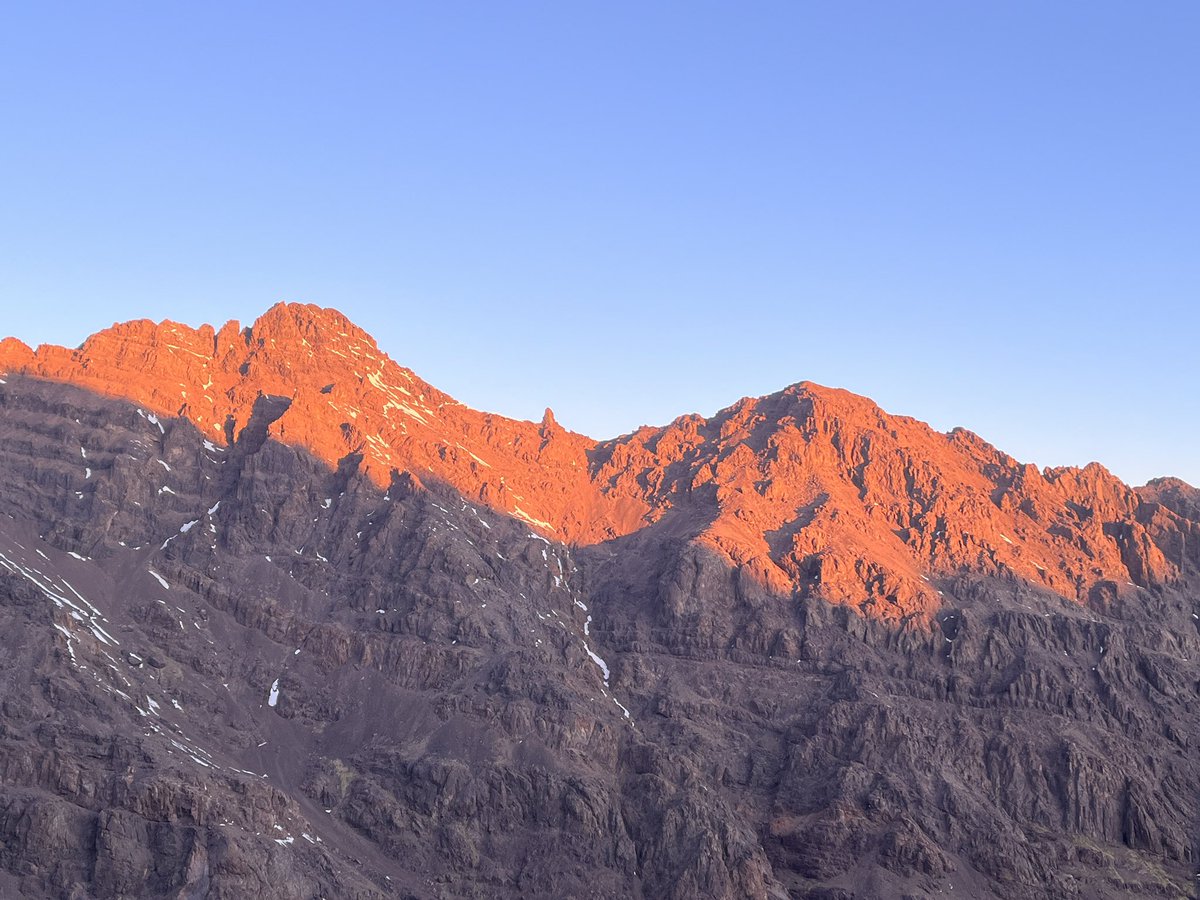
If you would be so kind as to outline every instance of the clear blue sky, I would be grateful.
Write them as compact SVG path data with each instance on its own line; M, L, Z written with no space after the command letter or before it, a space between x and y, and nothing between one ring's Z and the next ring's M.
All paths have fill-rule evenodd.
M563 2L394 2L380 3L26 3L0 9L0 333L70 345L115 320L168 317L194 324L252 318L280 298L337 307L370 331L393 357L470 405L533 419L549 404L565 425L601 438L808 379L851 389L942 429L963 424L1024 461L1050 466L1100 460L1131 482L1171 473L1200 485L1200 10L1196 2Z

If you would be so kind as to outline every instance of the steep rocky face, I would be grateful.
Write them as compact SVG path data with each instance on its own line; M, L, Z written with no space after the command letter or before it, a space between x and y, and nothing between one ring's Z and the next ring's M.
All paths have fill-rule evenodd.
M1186 562L1177 535L1186 522L1177 511L1144 500L1098 465L1041 472L1021 464L962 429L943 436L916 420L887 415L871 402L845 392L801 384L765 398L745 400L707 420L694 416L600 445L593 453L597 481L608 489L632 493L658 516L699 506L698 540L774 592L814 592L832 602L852 605L867 616L902 620L929 616L944 603L933 581L969 571L1036 585L1081 601L1099 584L1146 586L1177 581Z
M930 579L971 571L1038 584L1069 598L1085 600L1096 590L1173 583L1183 570L1187 517L1152 493L1140 495L1100 467L1038 471L1007 456L965 430L940 435L918 421L886 414L867 399L804 382L765 398L744 400L708 419L688 415L669 425L598 443L561 428L548 410L542 424L511 420L467 408L387 358L370 337L336 311L279 303L245 330L233 321L218 330L144 321L117 325L90 338L76 351L46 345L33 351L13 339L0 343L0 369L70 383L133 401L153 413L189 419L208 440L226 446L249 421L260 396L287 400L261 436L303 448L332 467L353 453L366 477L384 490L398 471L445 482L472 502L524 520L544 535L581 546L622 538L663 522L712 550L772 591L815 591L831 602L853 605L868 616L902 620L930 617L942 602Z
M310 306L278 304L244 330L234 321L219 329L142 321L117 325L88 339L77 351L43 345L35 353L14 340L0 345L0 370L19 371L129 399L155 414L189 419L209 441L227 446L247 423L260 395L288 398L290 406L267 428L270 438L302 447L333 467L351 452L362 456L361 469L378 487L386 488L395 469L443 479L473 499L567 536L582 531L592 518L604 520L607 508L595 512L579 493L587 483L585 451L593 442L559 428L550 416L540 426L478 412L461 405L388 358L368 335L339 313ZM536 506L540 519L521 504Z
M132 323L96 336L75 351L0 342L0 684L0 897L925 897L1190 897L1199 839L1200 507L1195 489L1169 479L1131 490L1098 466L1037 472L963 431L943 435L846 393L807 384L599 444L556 424L516 422L466 409L386 358L368 337L332 311L280 305L246 330Z

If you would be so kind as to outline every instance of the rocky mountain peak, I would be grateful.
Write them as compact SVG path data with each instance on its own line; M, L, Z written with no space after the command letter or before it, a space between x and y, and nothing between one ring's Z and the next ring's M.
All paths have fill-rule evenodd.
M692 416L599 443L562 428L548 408L538 424L471 410L390 359L369 335L338 311L307 304L278 303L244 330L234 321L219 329L143 320L113 326L89 338L76 351L46 345L33 351L11 338L0 345L0 366L128 399L158 414L188 419L213 442L228 443L247 426L260 396L286 397L287 406L265 426L262 436L305 448L333 469L352 457L365 477L385 489L401 471L450 485L471 500L526 521L535 531L578 545L615 540L664 523L756 578L762 589L777 593L815 593L871 616L926 621L943 602L937 582L968 570L1034 585L1083 602L1100 582L1150 584L1176 579L1190 562L1178 539L1181 503L1155 505L1096 464L1038 472L961 428L944 435L915 419L888 414L867 398L805 381L765 397L745 398L710 417ZM1155 539L1155 528L1173 537Z
M376 352L378 348L373 338L339 311L311 304L279 302L258 317L249 329L248 342L261 350L273 345L275 350L285 352L303 347L310 347L317 351L342 347L355 347Z

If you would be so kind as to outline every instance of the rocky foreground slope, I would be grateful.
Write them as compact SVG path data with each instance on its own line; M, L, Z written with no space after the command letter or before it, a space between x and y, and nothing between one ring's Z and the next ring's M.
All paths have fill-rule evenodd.
M847 393L808 384L601 443L564 430L552 418L522 423L466 408L391 361L364 333L333 311L280 304L246 329L129 322L92 337L77 350L0 344L0 897L815 897L1193 897L1200 840L1200 492L1171 479L1132 489L1097 466L1042 471L1020 464L964 430L944 435Z

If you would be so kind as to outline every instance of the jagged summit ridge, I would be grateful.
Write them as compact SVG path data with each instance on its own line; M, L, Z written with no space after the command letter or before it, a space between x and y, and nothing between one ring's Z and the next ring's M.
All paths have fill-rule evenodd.
M34 351L12 338L0 344L0 369L72 384L132 401L158 414L188 419L214 442L230 445L247 425L260 396L278 396L289 402L263 435L306 449L335 469L349 458L384 489L403 473L446 483L470 499L525 521L534 529L565 542L587 544L619 539L648 528L668 528L715 553L775 594L813 593L877 617L900 620L927 617L945 601L941 581L967 571L1028 583L1076 599L1172 581L1199 558L1177 487L1131 489L1100 466L1040 470L1018 462L965 429L943 434L914 419L889 414L864 397L804 381L763 398L744 398L709 418L693 415L602 442L563 429L549 409L538 424L469 409L388 357L368 334L339 312L310 305L279 303L244 329L234 320L219 328L143 320L120 324L91 336L76 350L44 345Z

